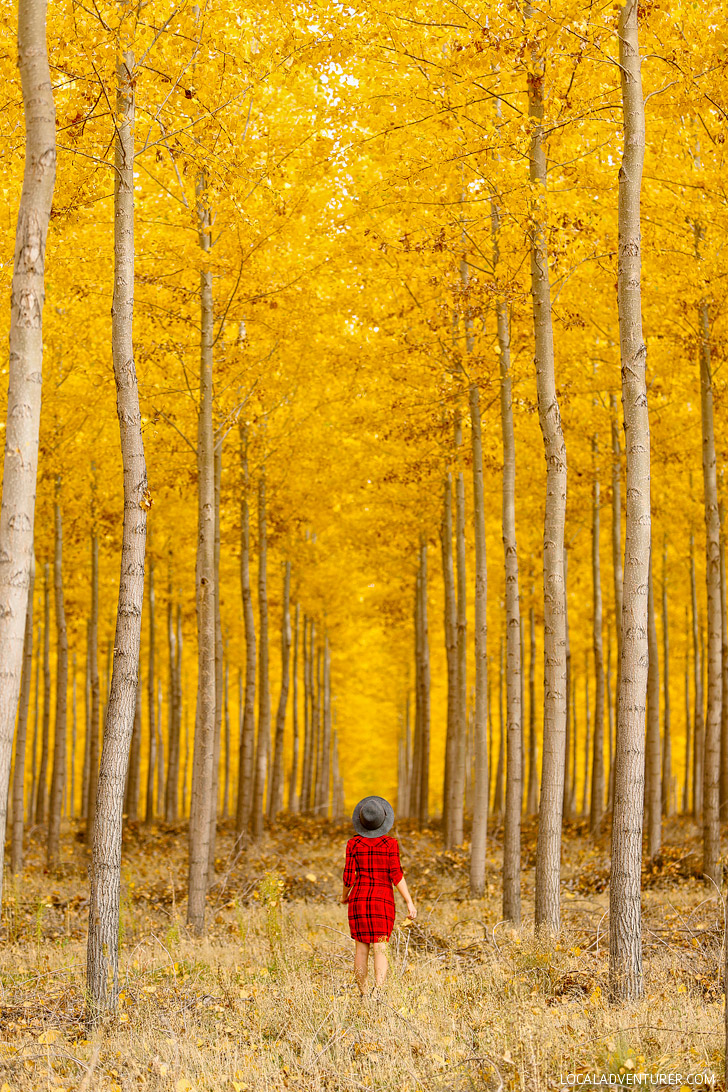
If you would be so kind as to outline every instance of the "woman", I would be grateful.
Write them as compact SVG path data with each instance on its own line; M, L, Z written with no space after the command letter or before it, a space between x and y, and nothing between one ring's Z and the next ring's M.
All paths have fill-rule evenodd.
M396 887L406 901L409 918L416 918L416 908L408 890L400 864L398 842L387 834L394 822L394 813L390 804L381 797L369 796L358 803L351 818L357 834L347 842L341 904L347 904L351 936L355 941L354 975L361 995L368 996L367 976L370 945L374 946L375 987L381 987L385 981L388 965L385 945L389 940L395 920L395 905L392 886Z

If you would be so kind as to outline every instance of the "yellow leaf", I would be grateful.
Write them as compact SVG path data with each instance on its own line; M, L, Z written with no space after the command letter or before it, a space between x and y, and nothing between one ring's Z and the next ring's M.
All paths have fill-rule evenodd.
M190 1081L186 1078L180 1078L175 1084L175 1092L193 1092L194 1087Z
M309 872L305 876L306 880L313 883L317 882L317 878L315 874Z
M59 1037L60 1033L59 1029L51 1028L41 1034L37 1040L40 1045L49 1045L56 1041Z

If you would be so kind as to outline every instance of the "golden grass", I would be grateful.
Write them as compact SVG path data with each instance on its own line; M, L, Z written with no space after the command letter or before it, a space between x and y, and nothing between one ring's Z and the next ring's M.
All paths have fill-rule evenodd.
M183 830L130 831L125 852L122 910L122 996L119 1018L90 1035L83 1022L86 912L85 859L74 829L67 831L64 870L55 877L43 873L39 846L33 846L23 879L7 881L3 909L0 1082L12 1090L132 1090L260 1092L283 1089L380 1089L401 1092L556 1088L562 1074L714 1071L723 1089L723 1005L719 983L722 913L719 901L679 858L695 847L695 830L678 824L666 833L671 845L688 847L670 854L645 891L645 999L622 1008L607 1003L606 843L595 845L573 829L564 846L564 929L555 944L532 938L532 867L524 874L524 927L513 931L500 924L496 852L487 896L479 901L468 898L465 854L442 854L436 832L400 831L403 863L420 912L415 925L403 925L402 904L390 947L390 972L383 1000L360 1001L352 979L352 943L339 897L346 829L293 821L230 864L231 832L220 835L219 886L210 898L210 932L203 942L188 936L184 923L185 839ZM524 859L530 860L533 829L524 836Z

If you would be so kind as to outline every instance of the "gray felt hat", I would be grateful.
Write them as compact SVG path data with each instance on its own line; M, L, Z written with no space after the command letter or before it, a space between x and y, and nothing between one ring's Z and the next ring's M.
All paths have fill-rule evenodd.
M371 838L378 837L388 832L394 823L394 810L387 800L378 796L368 796L360 801L354 810L352 817L353 826L359 835Z

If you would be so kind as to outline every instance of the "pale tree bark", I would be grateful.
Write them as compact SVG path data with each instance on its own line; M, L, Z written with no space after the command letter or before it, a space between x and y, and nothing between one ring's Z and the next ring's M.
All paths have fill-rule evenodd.
M611 634L609 634L607 646L606 675L606 705L608 717L608 752L609 770L607 779L608 783L607 810L611 815L614 759L614 753L613 742L615 719L611 674Z
M723 871L720 867L719 783L721 744L722 692L722 634L720 548L720 523L717 488L709 309L708 299L704 297L699 303L702 453L706 539L707 626L708 634L707 661L707 713L705 725L703 765L703 872L708 879L720 886ZM701 229L696 226L696 253L699 259L699 246L702 236Z
M328 817L330 813L331 758L332 721L331 698L331 653L328 633L326 633L322 655L322 735L321 786L319 814Z
M74 651L72 659L71 683L72 697L72 722L69 791L67 795L67 813L70 817L74 817L75 801L75 776L76 754L77 730L77 705L76 682L76 655Z
M253 763L255 744L255 711L257 659L255 621L250 576L250 564L249 493L249 480L247 450L247 429L240 423L241 485L240 511L241 515L241 553L240 570L246 653L245 668L245 692L239 752L238 791L236 811L236 836L241 839L249 824L252 802Z
M589 776L590 768L589 764L591 745L591 716L590 701L589 678L589 656L587 652L585 660L585 744L583 752L584 760L583 795L581 812L585 815L587 812L589 796Z
M563 795L563 817L573 821L576 811L576 708L574 700L576 689L573 679L568 607L568 597L565 592L568 587L568 550L564 549L565 621L566 661L566 697L565 750Z
M222 440L215 443L214 454L214 551L215 623L215 700L214 743L209 823L208 878L208 887L212 886L215 880L215 861L218 809L219 805L219 784L223 707L223 647L220 602L220 499L222 464Z
M623 596L621 670L617 731L610 897L610 986L614 996L625 1001L642 997L641 867L644 781L644 745L648 652L648 592L651 539L650 508L650 436L645 372L646 350L642 334L641 291L640 193L645 144L644 110L639 49L637 0L627 0L619 13L619 55L624 123L624 152L619 177L618 292L623 407L626 443L626 537Z
M419 593L418 621L420 636L418 646L417 683L420 721L419 730L419 756L417 790L417 819L421 827L427 823L429 816L429 780L431 729L430 700L430 666L428 612L428 559L426 539L423 534L420 538ZM486 775L486 794L488 784Z
M99 546L95 523L95 513L92 506L92 518L94 522L91 544L91 611L89 631L89 650L91 701L88 791L86 829L86 843L89 848L93 845L93 831L96 808L99 767L100 735L100 683L98 665L99 578Z
M290 653L292 640L290 610L291 563L286 561L284 571L281 626L281 685L277 710L274 743L274 754L268 799L268 816L273 821L283 808L284 788L284 760L285 728L290 680Z
M230 753L231 734L230 729L229 686L229 658L227 652L227 637L225 641L224 661L223 716L224 742L225 746L224 774L222 814L224 819L228 819L229 813L230 787L231 770Z
M719 797L720 816L722 820L728 817L728 597L726 579L725 538L721 532L720 545L721 602L722 638L722 654L721 658L722 670L721 742L720 753Z
M530 151L530 178L534 195L530 238L535 358L539 420L543 437L546 466L546 497L543 548L544 610L544 697L543 752L536 869L535 928L556 933L560 927L560 856L563 805L566 715L566 665L564 535L567 481L566 455L555 378L547 238L546 188L547 181L544 124L545 59L534 49L531 54L531 68L528 78L529 112L532 128Z
M645 777L645 796L647 831L647 852L651 860L661 853L662 796L660 738L660 675L659 671L657 633L654 604L653 567L650 561L649 572L648 609L648 652L649 658L647 688L647 707Z
M54 584L56 629L56 699L53 766L50 795L47 852L47 866L49 870L56 869L60 860L60 833L63 799L66 780L67 746L67 694L68 672L68 643L65 610L62 564L62 533L61 483L58 477L56 481L55 522Z
M154 577L154 558L151 552L152 538L150 526L148 541L149 548L148 565L148 646L147 695L147 721L148 759L145 810L145 821L148 825L153 821L155 808L155 775L157 763L156 728L155 714L156 706L156 673L155 669L156 639L155 615L156 599Z
M168 661L168 751L164 809L164 816L167 823L175 822L178 817L178 794L180 747L180 725L176 700L177 682L177 645L175 627L171 561L170 562L168 580L167 627Z
M39 629L39 639L37 643L36 652L34 697L34 725L31 758L31 789L28 810L28 822L33 823L36 811L36 797L38 785L38 772L36 763L38 751L40 715L40 679L42 671L42 649L43 641L42 637L43 629L42 623ZM33 560L35 565L35 556Z
M255 774L253 790L251 821L251 834L254 839L259 839L263 833L265 802L265 792L270 746L270 711L267 570L267 529L265 464L259 476L258 491L259 569L258 576L259 642L258 713L258 733L255 760Z
M419 800L422 760L421 749L422 719L419 680L421 649L421 627L420 623L421 585L422 574L421 569L421 556L418 552L418 567L416 572L413 617L414 639L415 688L415 709L413 738L414 742L411 764L408 768L410 773L410 779L407 798L410 816L417 818L419 814ZM406 699L406 721L409 715L409 693Z
M690 540L690 577L692 616L692 630L694 685L693 742L693 811L696 821L701 822L703 811L703 786L704 772L703 768L704 754L705 726L703 696L703 678L700 642L700 622L697 599L697 586L694 549L694 535L691 531Z
M538 760L536 730L536 690L535 686L536 656L535 611L532 605L529 610L529 674L528 678L529 698L529 771L526 809L528 815L536 815L538 808L538 779L537 766Z
M314 767L313 788L313 806L314 814L318 814L322 805L321 792L322 757L322 743L324 716L323 648L320 638L316 651L315 682L314 744L315 742L313 769Z
M133 350L134 228L134 54L124 48L117 61L115 208L115 262L112 310L112 347L123 467L124 505L120 583L114 646L114 662L99 771L90 878L87 989L89 1016L94 1020L117 1007L119 987L118 974L119 914L123 796L136 702L142 619L147 512L150 505Z
M457 645L457 612L452 544L452 477L449 472L444 479L444 497L440 533L441 539L444 594L444 626L447 667L447 726L443 794L443 818L445 847L449 849L455 845L453 823L453 791L454 771L457 758L458 674Z
M470 865L470 889L475 896L482 896L485 890L487 826L489 801L488 796L487 685L487 566L480 393L477 385L471 382L469 394L473 472L473 514L475 557L475 602L474 635L475 683L473 718L474 754L474 781ZM513 844L514 831L511 827L509 847ZM520 896L519 877L516 877L517 892Z
M198 936L204 932L209 853L210 819L212 800L216 699L215 678L215 520L214 443L212 413L213 391L213 308L212 273L207 261L211 245L211 215L206 193L206 179L203 173L197 183L197 211L200 246L205 259L200 272L200 313L201 319L200 392L197 449L198 489L198 534L196 568L196 592L198 647L198 683L190 801L187 923Z
M56 149L55 114L46 44L46 0L19 0L17 46L25 126L25 165L16 231L14 263L10 304L9 373L0 527L0 660L3 678L0 687L0 897L2 893L5 836L12 753L21 680L29 577L33 552L36 485L41 404L42 362L42 327L46 239L55 179Z
M663 657L663 739L662 762L662 807L664 816L672 816L675 811L675 803L673 789L670 693L668 604L667 587L667 535L663 539L662 572L662 615Z
M618 721L619 695L621 691L622 630L623 582L622 544L621 530L622 518L621 487L621 454L618 425L616 395L610 394L610 406L612 449L612 566L616 640L616 712L615 721ZM608 798L608 811L613 812L615 763L611 760L610 767Z
M503 816L504 800L504 775L506 726L504 708L505 652L505 642L501 636L499 648L498 704L499 724L499 745L495 776L495 784L493 806L494 815L499 818Z
M312 619L304 619L304 632L303 647L304 669L304 704L305 726L304 753L302 773L301 808L302 812L308 814L312 806L313 746L313 648L315 633L315 625Z
M143 727L142 704L142 686L140 680L136 690L134 719L125 794L124 809L128 820L136 822L139 817L139 799L141 784L141 758Z
M25 626L24 648L18 720L15 744L15 757L13 773L13 813L11 851L11 870L14 876L23 871L23 851L25 808L25 782L27 729L33 660L33 597L35 578L35 560L32 554L29 574L28 597Z
M292 677L292 727L293 731L292 748L292 762L289 780L288 809L291 814L297 813L300 809L300 797L298 791L298 784L300 749L298 710L298 658L300 623L300 605L297 601L295 608L293 634L293 647L291 673Z
M464 811L466 768L467 694L467 590L465 524L465 489L463 472L459 466L455 482L456 635L457 662L456 739L453 755L454 761L451 780L452 792L451 838L454 845L461 845L464 839ZM455 417L455 450L459 464L462 457L462 419L458 408Z
M165 763L163 734L162 730L163 700L162 682L160 677L157 683L157 705L156 728L157 766L158 770L156 792L156 815L161 818L163 814L164 800L164 779L163 775Z
M51 692L50 643L50 564L44 562L44 583L43 596L44 608L43 631L43 710L40 757L34 821L36 825L43 825L46 820L48 781L48 768L50 737Z
M604 722L605 682L603 640L603 619L600 548L600 490L597 439L593 443L594 457L593 507L592 516L592 574L593 596L593 648L595 683L595 692L590 820L590 831L594 837L601 833L604 813L605 772L604 767Z

